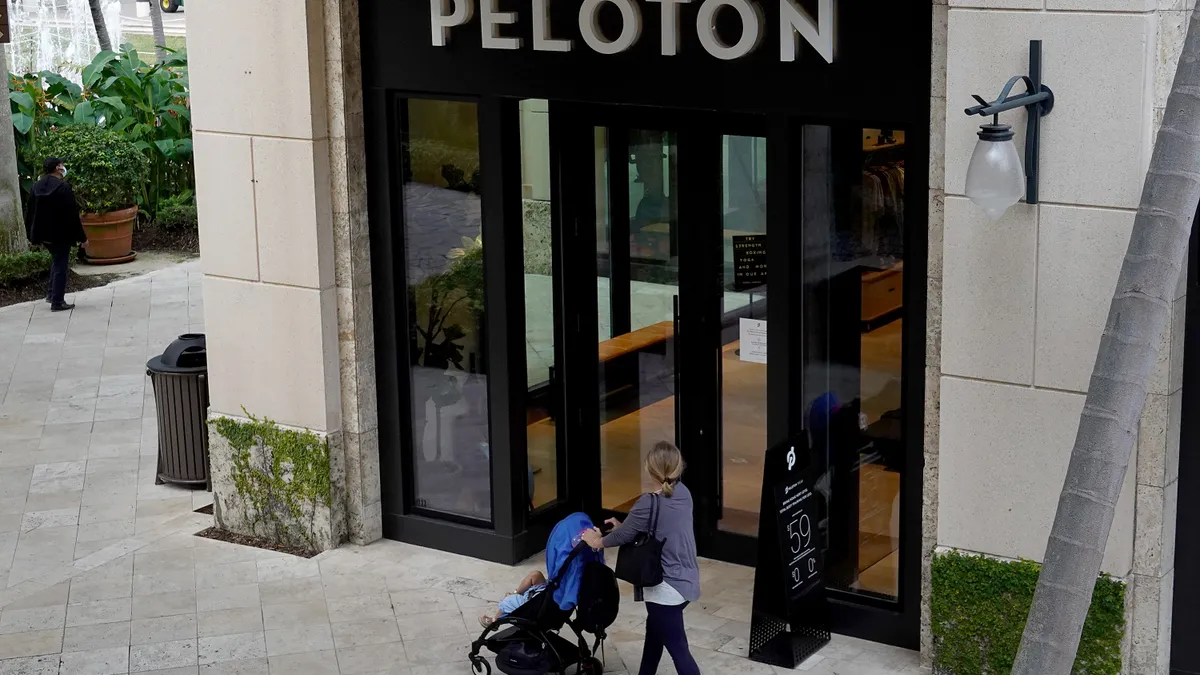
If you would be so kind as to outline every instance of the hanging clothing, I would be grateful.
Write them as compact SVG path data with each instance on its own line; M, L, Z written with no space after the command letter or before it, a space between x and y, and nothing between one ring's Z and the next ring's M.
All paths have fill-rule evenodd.
M862 220L859 241L862 253L888 257L903 257L904 199L904 168L902 162L870 167L864 168L861 194Z

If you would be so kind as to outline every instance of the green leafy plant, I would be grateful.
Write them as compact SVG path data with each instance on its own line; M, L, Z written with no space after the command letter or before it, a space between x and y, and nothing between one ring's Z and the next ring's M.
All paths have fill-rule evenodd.
M1042 566L1030 561L1004 561L954 552L935 555L932 564L931 614L935 673L951 675L989 675L1010 673ZM1103 574L1097 581L1073 672L1079 675L1116 675L1121 669L1121 644L1124 634L1125 584Z
M246 412L249 421L220 417L211 422L213 430L227 441L233 453L231 474L236 493L245 508L249 528L256 536L265 536L279 543L315 550L319 548L321 533L317 532L316 517L318 509L329 509L333 503L328 442L311 431L281 428L268 418L259 419Z
M452 249L447 255L452 261L446 271L429 277L413 288L414 299L413 306L422 309L415 326L419 347L416 364L445 369L456 368L462 370L463 347L459 342L468 335L460 323L452 322L455 318L466 319L479 326L484 306L484 274L482 241L480 237L473 238L463 237L463 248Z
M68 167L68 180L72 186L81 209L87 213L104 213L137 205L139 193L148 176L148 162L133 144L114 131L93 125L75 124L55 129L41 142L41 149L45 156L56 156L62 158Z
M56 127L73 123L73 110L82 93L82 89L69 80L49 71L21 76L9 75L10 107L18 153L18 172L23 192L28 193L32 183L39 177L41 166L39 156L44 157L39 150L40 142Z
M405 147L407 159L405 180L415 180L436 186L440 177L450 188L466 191L469 184L463 177L475 177L476 185L479 171L479 153L478 148L455 146L440 140L416 138L407 141ZM448 168L450 175L446 175Z
M49 273L51 264L51 253L41 249L34 250L17 253L0 253L0 287L12 287Z
M160 202L154 225L166 230L196 229L198 225L197 209L191 191L182 194L170 197Z
M148 176L138 185L137 202L152 220L157 218L160 202L170 196L194 189L194 178L186 52L173 52L162 64L145 64L131 45L125 44L120 52L102 51L82 72L82 87L50 71L20 76L10 75L10 102L21 162L19 169L25 191L39 173L41 158L51 155L43 145L54 130L73 125L101 126L121 134L144 154L149 164Z

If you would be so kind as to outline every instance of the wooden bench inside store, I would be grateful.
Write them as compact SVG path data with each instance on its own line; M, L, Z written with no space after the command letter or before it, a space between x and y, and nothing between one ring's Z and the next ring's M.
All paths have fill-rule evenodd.
M634 406L630 411L644 405L647 401L640 401L641 396L640 387L642 378L647 376L646 369L654 371L662 367L670 369L669 362L670 356L667 352L667 344L675 334L672 321L662 321L600 342L598 348L598 364L600 371L600 395L603 400L620 395ZM660 362L644 360L643 356L660 357ZM609 407L610 413L618 408Z
M601 341L598 349L599 362L603 364L629 354L636 353L665 342L673 336L673 323L668 321L663 321L607 340Z

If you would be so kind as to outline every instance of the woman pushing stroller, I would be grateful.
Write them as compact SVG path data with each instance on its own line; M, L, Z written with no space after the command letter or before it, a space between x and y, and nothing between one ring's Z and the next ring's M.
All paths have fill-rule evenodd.
M654 536L663 541L661 557L663 582L655 586L636 589L646 604L648 618L639 675L655 675L664 648L669 652L679 675L699 675L699 669L690 652L685 631L683 612L689 603L697 601L700 596L700 583L693 522L693 501L689 490L680 480L685 466L680 452L671 442L661 441L653 447L645 461L645 470L659 487L655 492L642 495L636 503L623 523L614 519L607 522L615 528L605 537L597 528L583 533L583 542L597 550L621 546L634 541L638 534L649 532L656 500L658 513Z

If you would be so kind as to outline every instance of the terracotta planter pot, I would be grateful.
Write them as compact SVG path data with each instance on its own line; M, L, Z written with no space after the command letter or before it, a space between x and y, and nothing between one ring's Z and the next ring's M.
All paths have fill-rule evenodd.
M137 206L101 214L82 214L82 222L88 241L84 248L89 262L100 264L122 262L133 259L132 240L135 222L138 211Z

